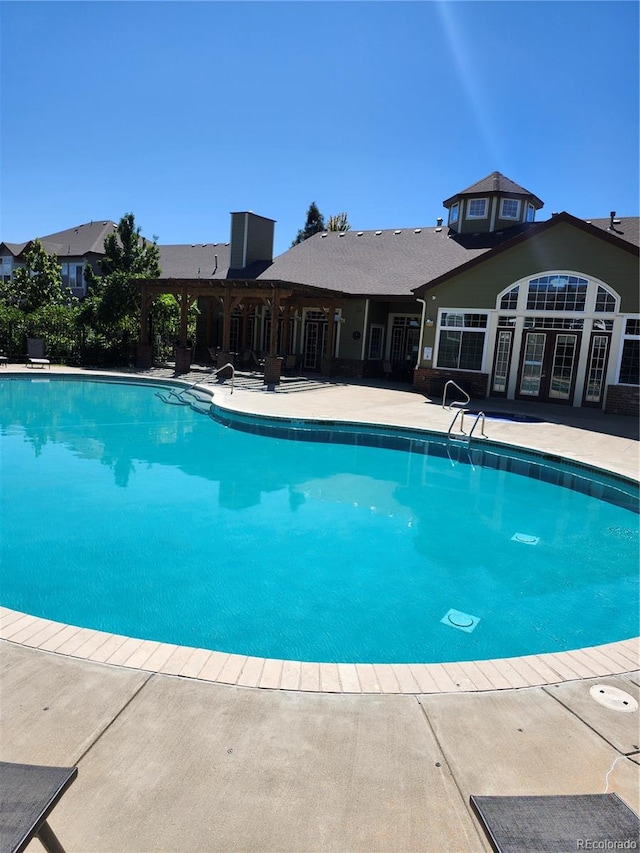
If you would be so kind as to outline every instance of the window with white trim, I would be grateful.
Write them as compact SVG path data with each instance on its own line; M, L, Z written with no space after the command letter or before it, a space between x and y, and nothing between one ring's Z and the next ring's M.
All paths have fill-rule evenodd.
M449 211L449 223L452 224L457 222L459 217L459 202L455 202L451 207Z
M518 302L519 290L519 285L517 285L501 296L499 306L500 310L516 310Z
M535 208L533 204L529 203L528 202L527 207L526 222L533 222L535 219Z
M640 385L640 319L636 318L630 318L626 320L625 325L621 360L618 380L619 384Z
M441 313L438 343L437 367L465 370L480 371L482 367L485 344L487 322L488 318L486 314L445 311Z
M516 199L503 198L501 201L500 212L500 219L511 219L515 220L519 219L520 211L520 200Z
M527 310L544 311L584 311L585 307L588 283L587 279L572 275L558 274L540 276L529 281L526 306Z
M469 199L467 206L467 218L471 219L474 218L486 218L487 212L487 198L479 198L477 199Z
M556 272L550 271L527 280L523 280L509 287L497 295L496 308L503 311L537 312L560 312L569 314L614 314L619 310L620 297L612 288L599 282L580 275L562 271Z
M584 318L568 318L549 316L530 316L524 318L523 326L525 329L532 328L557 329L563 329L582 330L584 326Z
M616 298L608 289L598 284L596 295L595 306L595 312L600 313L610 313L616 311Z

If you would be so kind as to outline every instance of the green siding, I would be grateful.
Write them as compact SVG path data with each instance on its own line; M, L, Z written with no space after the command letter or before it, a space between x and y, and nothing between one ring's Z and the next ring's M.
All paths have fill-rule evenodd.
M425 293L429 317L430 297L436 295L434 306L488 308L495 308L497 294L518 280L555 270L568 270L598 279L612 288L621 296L621 313L635 313L639 311L639 297L638 288L639 266L638 257L568 224L563 223L555 228L500 253L492 259L488 259Z
M341 325L340 336L340 357L350 359L360 359L362 352L362 339L365 333L364 327L365 303L364 298L347 302L343 307L342 314L345 322ZM354 332L360 332L361 336L359 340L354 340L353 335Z

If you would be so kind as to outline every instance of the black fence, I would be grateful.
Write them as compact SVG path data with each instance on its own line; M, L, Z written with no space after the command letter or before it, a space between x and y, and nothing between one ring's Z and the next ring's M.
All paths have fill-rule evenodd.
M70 326L64 323L55 325L47 324L46 328L29 322L25 320L0 321L0 354L6 356L9 362L19 363L27 360L27 338L40 338L44 340L45 356L55 363L102 367L132 365L135 361L136 341L126 335L116 335L113 339L97 334L93 329L83 326Z

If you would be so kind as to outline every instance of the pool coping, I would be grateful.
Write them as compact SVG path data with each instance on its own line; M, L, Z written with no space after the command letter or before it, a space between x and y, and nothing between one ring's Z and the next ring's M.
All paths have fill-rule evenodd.
M358 694L408 694L476 692L541 686L592 678L633 673L640 667L640 637L575 650L495 659L438 663L367 664L349 663L320 663L255 657L134 638L53 621L0 606L0 640L67 657L152 673L158 673L209 682L252 688L287 691ZM196 383L106 372L56 373L71 377L116 379L152 385L195 387ZM276 421L290 421L295 419L256 413L255 418ZM337 422L370 426L367 422L333 419L325 424ZM216 408L235 412L227 397L224 407L215 402ZM203 385L200 389L214 397L215 388ZM441 431L430 429L421 432L440 435ZM398 426L378 424L393 430L404 429ZM3 375L24 375L23 371L13 371ZM503 445L507 447L529 450L521 445ZM621 475L601 469L618 480ZM298 420L309 422L320 420L306 417ZM408 431L420 432L417 428L406 427Z

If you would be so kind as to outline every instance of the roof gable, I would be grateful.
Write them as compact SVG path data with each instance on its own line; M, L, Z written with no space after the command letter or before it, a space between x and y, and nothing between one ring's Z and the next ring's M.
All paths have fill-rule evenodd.
M535 238L559 225L564 223L584 231L596 239L608 242L627 252L638 256L640 252L638 246L592 223L581 220L566 212L553 215L550 219L543 222L531 224L529 228L519 232L516 236L506 240L495 247L457 267L435 278L423 285L413 289L414 294L419 296L426 291L444 282L469 269L493 258L503 252L511 249L524 242Z

